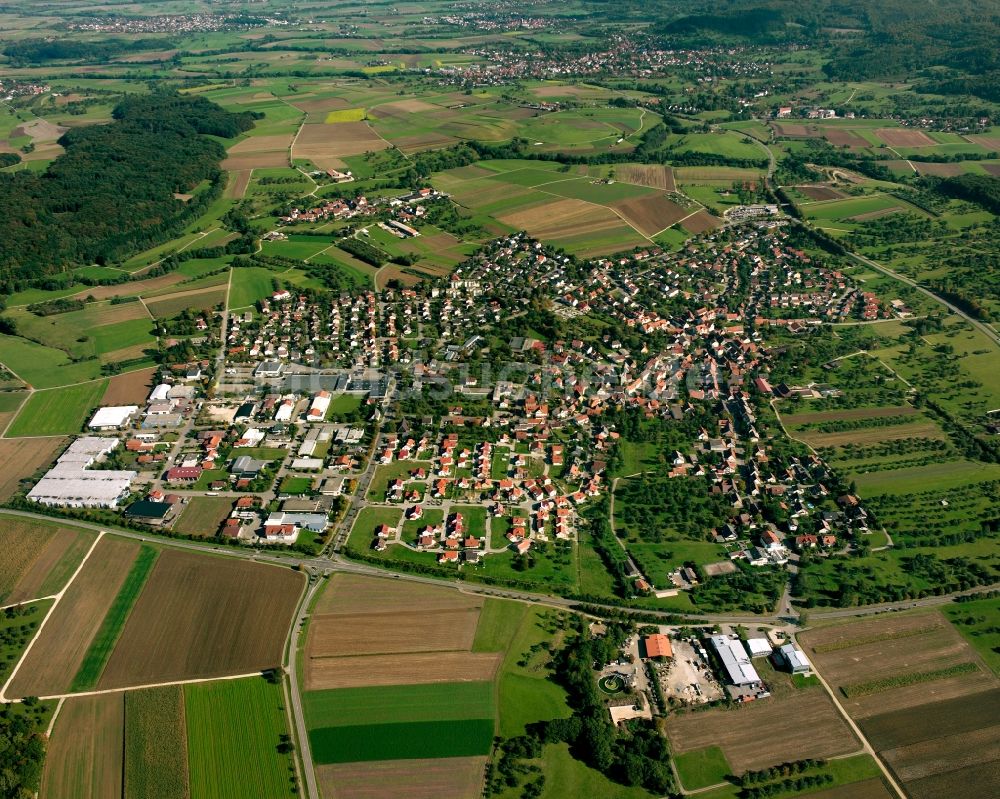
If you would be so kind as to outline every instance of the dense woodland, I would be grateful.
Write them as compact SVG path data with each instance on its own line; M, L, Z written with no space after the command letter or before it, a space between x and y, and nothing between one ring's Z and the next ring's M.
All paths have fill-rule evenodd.
M112 262L175 235L183 226L199 216L223 188L219 166L225 149L207 135L229 138L252 127L252 114L233 114L204 99L170 94L129 97L114 110L114 123L70 130L59 140L65 150L42 175L26 171L0 174L0 271L0 292L9 293L28 280L61 272L74 265ZM187 192L205 182L206 187L186 204L172 195Z

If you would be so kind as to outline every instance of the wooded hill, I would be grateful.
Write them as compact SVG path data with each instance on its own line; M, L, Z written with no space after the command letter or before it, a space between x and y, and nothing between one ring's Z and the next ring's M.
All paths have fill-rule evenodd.
M1 293L10 293L23 281L57 273L75 265L112 262L169 238L196 217L224 186L219 165L225 154L223 146L209 136L231 138L253 126L252 113L233 114L204 99L173 94L156 94L126 98L114 111L113 123L70 130L59 141L66 150L41 175L26 171L0 174L0 287ZM187 193L206 180L211 186L186 203L173 197L175 193Z

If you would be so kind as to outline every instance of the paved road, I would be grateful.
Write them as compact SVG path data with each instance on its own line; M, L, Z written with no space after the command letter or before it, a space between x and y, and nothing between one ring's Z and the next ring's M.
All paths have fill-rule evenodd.
M290 641L287 670L289 677L291 706L304 776L307 799L319 799L320 795L316 784L315 773L302 703L301 692L297 677L297 660L299 640L302 633L311 603L323 581L317 579L310 585L301 603L294 622Z

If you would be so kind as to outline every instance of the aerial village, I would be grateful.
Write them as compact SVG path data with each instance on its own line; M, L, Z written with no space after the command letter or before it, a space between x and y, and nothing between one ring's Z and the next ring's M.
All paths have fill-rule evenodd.
M831 493L835 479L819 456L774 458L771 439L760 432L758 410L776 397L836 393L826 385L771 386L764 332L777 328L790 337L824 322L887 318L895 313L840 274L786 244L787 230L769 221L702 236L675 255L651 249L585 263L574 262L520 233L495 240L445 278L407 288L304 295L282 288L246 312L205 314L195 324L220 357L161 367L145 405L100 407L58 460L26 493L27 501L62 509L101 509L128 523L170 534L193 535L255 546L298 546L317 552L350 536L363 539L372 554L400 554L410 560L473 570L498 553L527 559L535 549L576 547L584 509L611 490L610 469L623 436L608 414L623 409L670 422L701 419L688 443L671 452L664 471L670 479L700 481L732 508L724 523L699 533L725 547L730 561L713 565L723 574L741 560L750 565L787 567L799 551L842 551L867 530L868 514L856 497ZM658 584L630 561L634 593L670 596L698 582L696 571L678 559L667 584ZM566 338L506 334L512 316L529 318L542 306L574 335ZM783 522L761 521L762 504L774 501L784 509ZM588 318L606 321L600 335L586 335ZM350 497L373 514L350 518Z

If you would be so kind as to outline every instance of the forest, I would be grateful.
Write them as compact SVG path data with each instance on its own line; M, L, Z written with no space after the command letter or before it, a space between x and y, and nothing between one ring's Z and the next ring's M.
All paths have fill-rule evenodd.
M166 94L130 97L115 109L113 123L69 130L59 141L66 150L41 175L26 171L0 174L0 237L5 245L0 252L0 293L10 293L20 281L55 274L75 265L111 263L169 238L204 211L204 206L221 192L223 183L219 165L225 154L223 147L207 135L229 138L253 126L252 113L232 114L203 98ZM173 197L175 193L189 192L205 180L209 186L186 203Z

